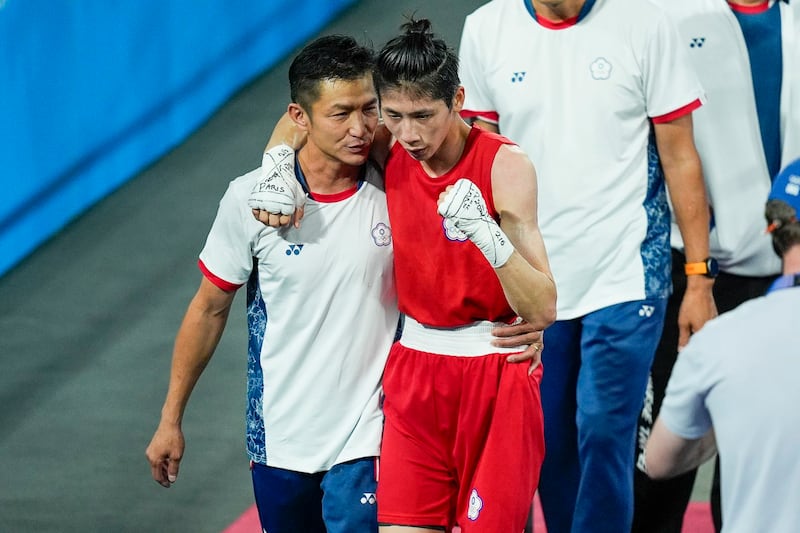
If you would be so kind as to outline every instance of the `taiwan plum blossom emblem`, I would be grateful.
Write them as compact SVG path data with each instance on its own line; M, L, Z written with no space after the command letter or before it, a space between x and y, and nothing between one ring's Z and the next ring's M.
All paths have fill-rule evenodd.
M377 246L389 246L391 243L391 228L383 222L381 222L374 226L371 233L373 240Z

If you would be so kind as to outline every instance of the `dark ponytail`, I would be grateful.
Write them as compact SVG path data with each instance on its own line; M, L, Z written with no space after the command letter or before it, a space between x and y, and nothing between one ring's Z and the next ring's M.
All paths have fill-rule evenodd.
M401 26L402 33L385 44L378 56L375 77L375 82L379 93L395 90L405 92L414 97L427 97L435 100L442 99L450 107L460 83L458 76L458 58L454 51L432 32L429 19L416 19L412 18Z

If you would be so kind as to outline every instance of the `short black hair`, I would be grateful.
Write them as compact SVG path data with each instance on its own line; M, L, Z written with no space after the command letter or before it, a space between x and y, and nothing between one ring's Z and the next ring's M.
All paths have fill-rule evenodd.
M768 222L771 235L773 248L777 255L781 257L793 246L800 245L800 223L797 218L797 211L790 205L784 201L779 199L772 199L767 202L765 210L765 216Z
M386 90L400 90L416 97L426 97L436 100L443 100L450 109L460 83L458 72L458 56L443 40L435 36L431 30L431 22L427 19L416 20L412 17L400 27L403 33L387 42L378 54L375 73L375 84L379 93Z
M375 54L371 48L359 44L351 37L343 35L331 35L318 38L306 45L293 60L289 69L289 79L291 100L310 112L311 105L320 97L320 83L327 80L355 80L372 73L375 61Z

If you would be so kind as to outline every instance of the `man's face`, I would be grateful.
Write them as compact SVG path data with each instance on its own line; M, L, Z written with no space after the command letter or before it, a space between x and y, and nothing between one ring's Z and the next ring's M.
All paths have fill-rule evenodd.
M426 161L435 155L449 133L453 118L459 112L463 98L463 89L459 88L452 108L448 108L444 100L425 97L414 97L400 90L390 90L382 92L381 105L384 124L393 136L412 157L419 161Z
M367 160L378 120L378 100L370 74L356 80L327 80L320 83L320 96L312 105L307 117L307 130L310 143L314 143L318 149L329 157L342 163L355 166L361 165Z

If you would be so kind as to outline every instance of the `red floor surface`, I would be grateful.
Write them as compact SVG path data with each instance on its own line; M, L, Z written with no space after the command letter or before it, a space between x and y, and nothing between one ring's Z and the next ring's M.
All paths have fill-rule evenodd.
M710 513L710 508L708 502L691 502L685 515L683 533L712 533L714 531ZM257 512L255 506L252 506L232 524L225 529L223 533L259 533L260 529ZM546 533L542 512L537 497L535 501L536 508L534 514L534 533Z

